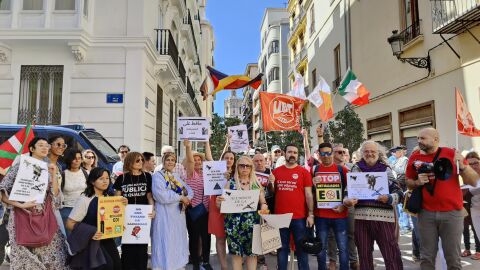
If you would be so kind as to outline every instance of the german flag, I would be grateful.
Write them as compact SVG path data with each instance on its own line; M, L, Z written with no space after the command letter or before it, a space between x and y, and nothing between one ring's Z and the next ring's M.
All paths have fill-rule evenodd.
M261 85L262 81L263 73L258 74L255 78L251 79L251 78L245 75L233 75L229 76L216 70L209 66L206 66L209 72L209 76L213 85L213 89L205 94L209 94L214 95L218 92L225 89L229 89L230 90L243 88L249 86L256 89ZM207 87L204 88L207 90Z

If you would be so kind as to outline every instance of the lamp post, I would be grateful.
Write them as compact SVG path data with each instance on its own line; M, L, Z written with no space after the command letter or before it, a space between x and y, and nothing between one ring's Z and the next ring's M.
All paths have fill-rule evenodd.
M387 40L389 44L390 44L392 49L393 55L397 57L397 59L404 63L405 62L409 63L409 64L418 68L423 68L428 69L429 73L430 71L430 58L428 54L427 57L413 57L405 58L401 57L403 50L404 41L405 39L403 34L402 33L398 33L398 30L394 30L393 32L392 30L392 36L390 36Z

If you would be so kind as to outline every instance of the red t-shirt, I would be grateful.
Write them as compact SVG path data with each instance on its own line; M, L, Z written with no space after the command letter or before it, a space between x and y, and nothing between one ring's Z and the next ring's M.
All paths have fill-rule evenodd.
M443 212L455 210L461 210L463 207L463 203L462 192L460 188L459 178L457 172L456 162L454 162L455 150L450 148L442 147L442 149L438 159L443 158L449 159L453 166L453 172L449 179L443 180L437 179L433 197L424 187L423 189L423 202L422 206L424 210ZM416 180L419 178L415 166L422 162L432 162L436 154L434 153L427 155L422 154L418 151L414 151L409 159L406 171L406 178ZM433 185L434 181L434 176L430 177L430 184ZM465 159L464 164L467 164Z
M275 213L278 214L293 213L293 219L298 219L305 218L308 211L306 204L305 193L305 187L312 187L312 178L309 172L300 165L290 169L284 165L273 170L273 174L275 177Z
M336 201L338 200L341 204L343 201L343 192L341 192L347 188L342 186L346 183L348 169L342 165L345 183L342 183L340 173L336 164L332 163L332 165L328 166L320 165L315 171L315 175L313 181L315 187L316 185L315 177L320 178L318 184L324 184L336 186L325 192L332 192L335 194L334 199L332 196L332 201ZM317 207L317 201L319 197L323 197L324 201L328 201L328 194L319 194L321 191L321 189L315 189L315 205L314 214L316 217L329 218L345 218L348 216L348 212L346 206L343 212L339 213L336 212L331 209ZM316 167L312 168L312 173L315 168Z

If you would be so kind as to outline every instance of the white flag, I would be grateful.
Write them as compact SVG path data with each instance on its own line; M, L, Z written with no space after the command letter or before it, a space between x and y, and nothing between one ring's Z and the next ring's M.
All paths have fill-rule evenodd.
M288 95L299 98L303 99L307 99L306 98L304 87L304 79L299 73L295 72L294 74L295 78L295 80L293 84L293 88L288 94Z
M317 85L313 90L308 97L308 100L312 102L317 108L321 106L324 102L320 92L323 92L330 95L331 94L331 90L329 86L326 82L324 78L320 76L319 81Z

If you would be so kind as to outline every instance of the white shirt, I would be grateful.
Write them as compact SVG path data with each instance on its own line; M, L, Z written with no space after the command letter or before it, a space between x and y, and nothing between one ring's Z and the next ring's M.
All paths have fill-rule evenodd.
M82 170L78 170L77 172L72 172L69 170L65 170L65 184L62 192L64 196L63 207L74 207L77 200L84 191L87 186L85 176Z

